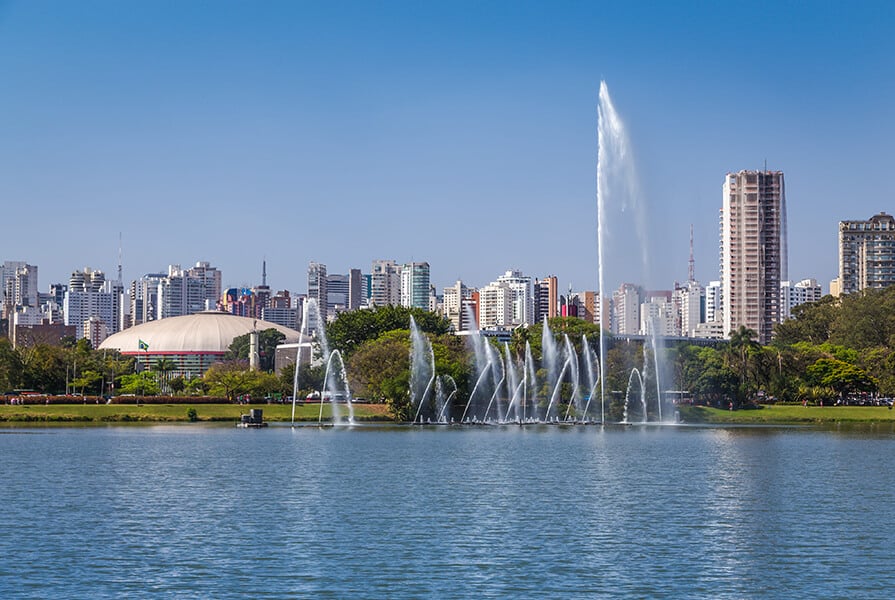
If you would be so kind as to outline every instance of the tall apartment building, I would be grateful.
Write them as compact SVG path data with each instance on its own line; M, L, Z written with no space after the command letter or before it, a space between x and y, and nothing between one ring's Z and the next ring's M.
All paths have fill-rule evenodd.
M613 294L612 301L610 326L612 334L621 335L634 335L640 332L640 306L643 294L641 290L637 285L630 283L623 283Z
M11 314L15 312L16 307L28 307L37 308L39 304L38 299L38 267L22 261L5 261L0 269L0 296L0 317L9 318Z
M430 310L430 267L428 262L410 262L402 265L400 272L401 279L400 294L400 306L419 308L425 310Z
M497 278L496 284L505 284L512 292L512 316L509 324L515 325L530 324L534 324L534 297L531 277L523 275L521 271L517 270L507 270L505 274Z
M394 260L374 260L371 267L370 280L370 298L369 302L371 306L400 305L401 295L401 282L400 269Z
M487 329L515 325L513 318L514 310L514 292L506 282L493 282L479 289L478 294L479 298L478 309L478 324L480 329Z
M533 285L534 305L534 310L533 323L542 323L545 318L551 319L557 317L557 309L559 301L558 286L557 278L554 276L549 276L542 279L536 279Z
M840 221L839 226L839 276L837 281L839 292L843 294L852 293L870 288L879 290L895 283L895 218L883 211L867 220Z
M665 336L671 336L676 334L675 327L675 314L671 291L657 291L655 292L647 292L645 301L640 304L640 327L639 331L640 335Z
M697 326L705 321L706 291L698 282L692 280L675 288L675 303L679 312L678 330L680 335L688 337L695 337Z
M308 265L308 291L307 298L315 300L317 311L316 315L310 314L306 324L309 331L315 331L318 326L315 316L319 316L322 324L326 323L327 315L327 295L328 291L327 282L327 270L326 265L312 261Z
M63 309L65 325L75 326L77 338L91 337L93 342L103 331L101 338L121 330L121 303L125 296L121 283L116 281L103 281L97 290L93 284L105 275L97 270L91 273L85 269L88 276L83 280L79 277L73 277L64 298ZM103 327L98 326L101 320Z
M367 298L365 281L360 269L353 269L349 270L348 310L356 310L365 304Z
M326 278L327 292L326 291L327 305L327 315L332 318L338 313L348 309L350 289L350 279L349 275L343 274L328 274Z
M784 177L781 171L744 171L728 173L723 184L723 202L721 212L721 275L724 331L728 334L742 326L755 330L759 343L765 344L770 341L774 324L780 320L780 282L787 279L786 211Z
M780 283L781 305L781 322L791 317L791 310L796 306L807 303L815 302L819 301L822 296L822 292L821 287L815 279L805 279L795 283L788 281L784 281Z
M454 285L443 289L442 309L444 317L450 321L454 331L465 331L473 320L468 318L464 322L463 315L464 301L469 300L475 290L466 286L460 279Z

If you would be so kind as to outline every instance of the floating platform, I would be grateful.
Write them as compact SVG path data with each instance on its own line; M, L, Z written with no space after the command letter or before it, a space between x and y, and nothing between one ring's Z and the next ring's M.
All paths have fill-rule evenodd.
M267 427L268 423L263 421L263 409L250 409L250 414L245 414L241 415L240 422L237 423L237 427L242 428L258 428Z

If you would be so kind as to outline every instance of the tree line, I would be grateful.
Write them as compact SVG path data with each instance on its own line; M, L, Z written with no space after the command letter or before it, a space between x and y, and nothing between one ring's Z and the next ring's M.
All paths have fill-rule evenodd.
M882 290L871 290L838 298L827 296L816 303L794 307L793 318L777 326L772 344L758 345L754 331L741 327L718 345L709 347L679 342L659 349L663 388L687 391L694 401L707 404L745 406L760 402L790 402L833 403L860 394L895 396L895 287ZM236 338L223 360L213 365L202 377L188 378L174 374L174 362L164 358L143 366L115 351L93 349L87 340L66 339L61 346L40 345L14 349L7 338L0 339L0 389L29 389L40 393L129 394L219 395L232 401L247 394L254 397L291 396L295 370L291 364L275 374L273 361L276 347L284 336L272 328L260 333L261 371L248 370L248 335ZM431 341L437 374L451 376L458 386L457 398L467 397L476 377L474 358L463 338L452 334L448 319L417 308L387 306L339 314L325 329L331 348L341 351L353 396L388 404L396 417L406 417L410 410L410 316ZM631 369L651 364L650 350L637 343L616 343L607 345L605 387L612 395L613 410L618 410L619 395L626 387ZM579 319L560 317L548 323L558 342L566 333L579 354L585 338L596 356L599 351L599 327ZM536 361L541 362L542 323L514 329L509 345L510 353L521 362L527 345ZM320 360L301 366L298 379L300 398L323 387L325 364ZM646 366L647 393L655 397L655 371Z

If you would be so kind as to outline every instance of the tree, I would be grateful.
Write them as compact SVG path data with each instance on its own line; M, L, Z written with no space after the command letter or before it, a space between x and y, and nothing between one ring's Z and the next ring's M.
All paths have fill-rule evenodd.
M327 337L332 348L339 349L345 359L364 343L378 338L384 333L395 330L410 330L410 319L412 315L418 327L422 332L438 335L447 334L450 330L450 321L442 316L418 308L388 305L375 308L343 312L338 315L335 320L327 325Z
M236 396L251 392L251 376L246 362L233 360L215 363L205 373L204 380L212 394L225 396L229 402L235 401Z
M391 413L397 420L407 420L411 419L409 390L410 376L410 345L409 332L405 331L393 331L366 342L352 353L347 365L352 388L361 391L373 400L387 403Z
M269 328L259 332L259 365L261 370L268 372L273 371L274 367L276 347L282 343L285 339L285 334L275 328ZM229 348L225 356L225 360L249 360L250 344L250 333L235 337Z
M144 371L140 373L123 375L121 378L120 391L123 394L131 394L141 396L150 396L157 395L160 390L158 382L152 373Z
M755 376L749 376L754 374L754 370L750 368L750 359L758 354L761 347L755 340L757 335L755 331L742 325L738 329L730 332L726 355L728 360L727 364L737 375L739 380L738 393L736 399L737 404L741 404L756 392L758 388Z
M176 362L167 357L162 357L153 362L152 369L160 375L160 386L162 390L170 392L170 389L168 383L169 374L177 368Z
M834 389L841 399L845 399L851 392L874 392L877 388L877 383L867 372L856 366L834 358L821 358L808 368L807 374L814 383Z

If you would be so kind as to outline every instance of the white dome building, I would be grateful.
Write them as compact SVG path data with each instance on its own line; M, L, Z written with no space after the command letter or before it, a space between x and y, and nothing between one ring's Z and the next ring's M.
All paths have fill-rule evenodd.
M199 377L215 362L220 361L235 338L256 330L260 332L272 328L279 331L285 335L284 343L297 342L300 335L298 331L274 323L217 311L208 311L189 315L172 317L144 323L124 330L108 337L99 345L99 349L115 349L127 356L133 356L146 367L161 358L168 358L178 366L171 373L187 377Z

